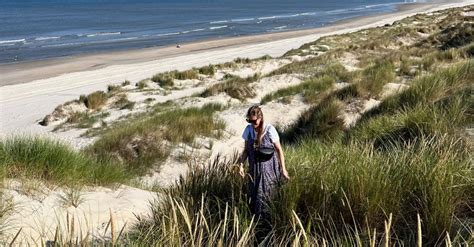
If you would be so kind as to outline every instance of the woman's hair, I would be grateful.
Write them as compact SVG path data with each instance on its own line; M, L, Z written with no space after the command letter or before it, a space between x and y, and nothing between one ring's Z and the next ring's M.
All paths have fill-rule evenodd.
M257 130L257 139L256 141L258 146L260 146L263 137L264 127L264 120L263 113L261 109L258 105L253 105L255 106L250 107L247 112L247 120L251 119L249 118L256 115L257 119L261 119L260 122L260 123L256 130Z

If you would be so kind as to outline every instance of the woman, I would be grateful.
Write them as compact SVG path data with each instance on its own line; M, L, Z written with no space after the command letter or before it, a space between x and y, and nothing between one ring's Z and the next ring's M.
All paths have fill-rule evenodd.
M249 175L250 179L248 186L249 191L250 209L256 215L265 220L269 220L268 203L270 202L273 192L276 190L282 179L290 179L286 169L284 155L279 141L279 137L275 128L269 124L265 124L262 111L259 106L253 106L248 109L247 116L247 121L249 124L245 129L242 136L245 141L245 148L240 158L240 172L243 177L243 163L248 157L249 169Z

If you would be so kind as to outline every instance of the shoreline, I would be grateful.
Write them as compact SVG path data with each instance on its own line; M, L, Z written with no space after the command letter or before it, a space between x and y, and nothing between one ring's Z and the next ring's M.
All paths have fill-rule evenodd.
M0 119L0 137L4 136L24 134L29 135L43 134L74 142L75 135L67 136L50 133L50 129L36 124L46 115L52 112L58 105L98 90L105 90L107 85L120 83L127 79L134 83L158 73L173 70L182 70L230 61L238 57L256 58L264 55L279 56L290 50L324 36L346 33L368 28L382 26L415 14L474 4L474 0L466 0L453 3L412 5L395 13L360 18L356 20L345 20L337 24L315 29L255 36L234 38L229 40L217 40L188 44L179 49L174 47L145 49L109 54L93 55L86 58L70 58L66 60L43 62L36 64L8 66L0 66ZM24 82L20 83L14 79Z
M330 24L326 26L315 28L291 31L225 38L201 40L188 43L183 43L181 48L177 49L174 45L161 46L128 50L88 54L54 58L16 63L0 64L0 74L2 74L0 82L0 87L11 85L24 83L53 77L64 74L76 72L96 70L108 67L114 65L124 65L154 61L202 52L257 44L318 34L324 35L328 32L340 29L350 29L406 14L412 14L413 12L428 11L440 4L450 4L446 1L440 1L443 3L419 3L399 4L395 12L348 18ZM451 4L470 2L468 1L457 1Z

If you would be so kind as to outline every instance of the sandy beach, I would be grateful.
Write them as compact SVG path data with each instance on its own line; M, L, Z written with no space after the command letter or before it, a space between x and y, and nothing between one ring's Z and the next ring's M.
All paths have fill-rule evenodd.
M96 90L103 90L109 84L116 84L126 80L136 82L160 72L177 69L181 70L209 64L215 64L231 60L237 57L246 57L253 58L265 55L279 56L291 49L296 48L305 43L316 40L322 36L356 31L361 29L389 24L413 14L472 4L472 0L464 1L405 5L396 13L360 18L317 29L278 33L200 42L185 44L179 49L174 47L154 48L131 51L66 58L22 64L0 65L0 83L1 87L0 96L1 112L0 135L7 135L25 133L47 133L49 131L36 123L59 104Z

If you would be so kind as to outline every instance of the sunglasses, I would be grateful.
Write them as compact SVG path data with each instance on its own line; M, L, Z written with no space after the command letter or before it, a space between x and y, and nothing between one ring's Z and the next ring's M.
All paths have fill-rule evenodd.
M248 124L249 123L256 124L256 123L258 119L253 120L247 119Z

